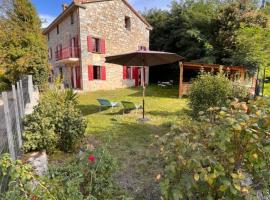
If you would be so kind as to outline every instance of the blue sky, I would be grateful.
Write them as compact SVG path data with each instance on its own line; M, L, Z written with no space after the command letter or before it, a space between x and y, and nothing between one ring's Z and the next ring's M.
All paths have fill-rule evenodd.
M62 7L61 8L62 3L69 3L73 0L32 0L32 2L36 8L40 16L44 22L43 27L45 27L57 16L61 13ZM165 9L169 7L167 6L170 5L171 0L129 0L129 1L135 8L135 9L143 11L144 9L157 8Z

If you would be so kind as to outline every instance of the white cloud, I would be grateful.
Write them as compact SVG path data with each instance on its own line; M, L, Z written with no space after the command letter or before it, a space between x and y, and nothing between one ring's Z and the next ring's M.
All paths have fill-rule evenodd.
M49 15L45 14L40 14L40 16L39 16L42 22L42 28L45 28L49 26L50 24L56 17L54 16Z

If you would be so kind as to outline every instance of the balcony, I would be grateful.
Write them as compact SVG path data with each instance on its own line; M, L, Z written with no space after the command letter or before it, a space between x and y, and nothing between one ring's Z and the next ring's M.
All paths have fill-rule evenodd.
M76 47L69 47L61 49L60 50L55 52L55 57L57 62L62 63L67 63L78 62L80 57L80 48Z

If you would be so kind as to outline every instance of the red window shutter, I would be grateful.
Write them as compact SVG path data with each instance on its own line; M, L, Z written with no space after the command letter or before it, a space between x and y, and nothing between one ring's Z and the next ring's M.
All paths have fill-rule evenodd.
M127 78L127 66L123 66L123 79L126 80Z
M93 37L89 36L87 38L88 52L92 52L93 48L92 38Z
M103 66L101 68L101 78L102 80L106 80L106 68L107 67Z
M89 81L94 80L94 74L93 65L88 65L88 77Z
M100 39L100 43L101 53L104 54L106 53L106 48L105 39Z

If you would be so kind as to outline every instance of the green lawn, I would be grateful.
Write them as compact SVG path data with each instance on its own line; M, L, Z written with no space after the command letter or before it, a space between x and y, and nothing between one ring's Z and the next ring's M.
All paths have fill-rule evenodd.
M266 83L265 86L265 94L266 96L270 96L270 83Z
M146 94L146 116L151 120L143 125L136 120L141 117L141 111L136 115L134 111L129 114L122 115L122 109L118 108L111 112L111 110L106 110L99 113L99 107L96 98L105 98L114 101L128 100L136 103L140 103L142 99L142 93L141 88L136 88L122 89L111 91L102 91L80 94L79 99L79 106L87 120L88 125L86 130L87 142L96 145L107 145L111 152L118 160L120 164L120 168L115 178L119 185L136 199L159 199L159 189L158 185L155 181L155 177L161 170L161 164L158 158L158 148L154 145L156 136L160 136L168 132L172 124L179 120L180 116L185 115L184 108L187 108L187 100L177 98L177 88L171 89L164 89L153 86L148 86Z

